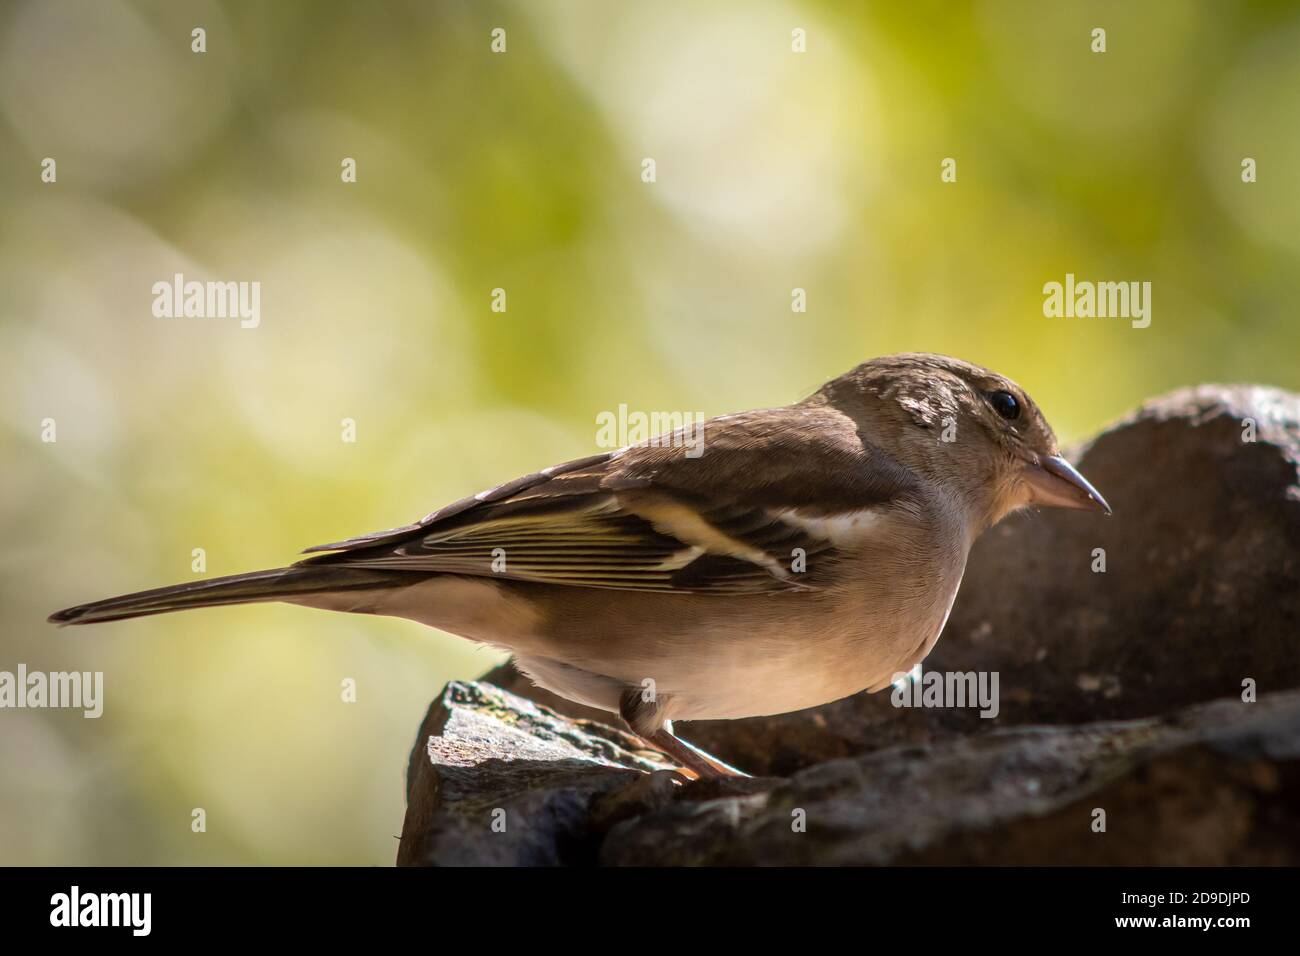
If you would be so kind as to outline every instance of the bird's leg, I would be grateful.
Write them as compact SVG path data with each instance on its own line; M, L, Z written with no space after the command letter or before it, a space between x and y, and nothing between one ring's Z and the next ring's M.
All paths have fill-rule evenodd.
M652 747L668 756L697 778L742 777L749 776L674 735L671 721L663 713L663 697L646 697L641 688L627 687L620 698L620 715L632 730Z
M747 778L749 775L727 764L703 750L676 736L672 731L671 721L666 721L661 729L645 739L654 747L664 753L701 778L736 777Z

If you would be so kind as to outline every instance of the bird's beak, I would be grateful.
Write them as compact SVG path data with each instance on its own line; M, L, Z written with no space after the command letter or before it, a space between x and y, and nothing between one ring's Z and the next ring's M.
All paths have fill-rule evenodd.
M1045 456L1036 464L1026 465L1021 474L1029 488L1031 502L1044 506L1077 509L1098 510L1111 515L1111 509L1103 497L1076 469L1060 456Z

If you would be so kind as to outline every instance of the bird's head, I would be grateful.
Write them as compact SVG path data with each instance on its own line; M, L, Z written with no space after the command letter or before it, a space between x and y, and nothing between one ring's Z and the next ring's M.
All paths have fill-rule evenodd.
M856 420L862 440L872 443L921 476L957 494L977 524L985 528L1015 509L1031 504L1111 512L1102 495L1060 455L1054 434L1038 407L1018 384L988 369L942 355L908 353L873 359L830 382L809 400L825 401Z

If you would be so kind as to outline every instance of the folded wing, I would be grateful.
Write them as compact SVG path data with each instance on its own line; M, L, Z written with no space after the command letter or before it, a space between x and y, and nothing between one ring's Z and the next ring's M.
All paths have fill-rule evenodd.
M333 552L306 559L299 564L337 564L351 567L489 576L570 586L692 593L770 593L817 588L830 565L873 531L872 517L910 492L907 474L875 448L864 445L849 420L827 407L796 406L711 420L687 442L681 434L549 468L445 507L411 525L308 550Z

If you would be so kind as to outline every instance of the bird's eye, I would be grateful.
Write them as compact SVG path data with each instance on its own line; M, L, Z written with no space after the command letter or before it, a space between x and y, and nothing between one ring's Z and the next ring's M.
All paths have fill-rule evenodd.
M995 411L1003 418L1010 421L1016 420L1020 414L1020 404L1014 395L1005 391L994 391L989 396L989 401Z

